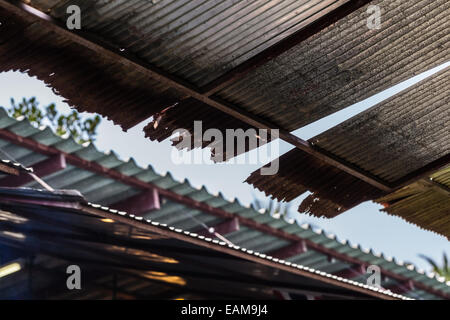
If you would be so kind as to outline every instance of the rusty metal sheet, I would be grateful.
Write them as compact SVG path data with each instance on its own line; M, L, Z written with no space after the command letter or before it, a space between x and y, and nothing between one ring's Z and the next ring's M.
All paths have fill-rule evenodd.
M445 0L430 1L426 0L377 0L370 3L381 8L381 29L369 29L366 24L368 16L366 6L356 11L250 73L218 92L217 96L224 100L239 106L246 111L271 121L280 128L292 131L367 98L416 75L450 60L450 22L448 18L450 11L450 3Z
M436 160L450 153L450 67L426 79L406 90L333 128L311 139L313 144L334 154L383 179L392 183Z
M278 159L280 170L275 176L261 175L259 170L255 171L247 178L246 182L276 199L280 201L290 201L307 191L311 191L313 194L307 197L299 207L299 212L305 213L309 213L315 216L331 218L340 214L364 201L380 197L384 192L354 177L319 160L300 150L294 149L285 154Z
M146 136L153 140L162 141L170 138L175 130L182 129L187 130L191 135L191 142L187 149L191 150L197 147L205 148L214 145L223 146L212 151L212 159L217 162L226 161L245 152L252 150L255 146L249 144L249 139L245 139L245 146L241 149L238 148L237 143L234 143L234 151L230 153L226 151L227 141L227 136L226 131L241 129L244 131L251 129L255 129L246 123L221 112L209 106L194 99L190 98L170 107L155 115L153 119L144 129ZM207 141L203 140L203 134L210 129L219 130L223 139L218 138L213 141ZM261 146L271 141L270 132L267 132L267 137L261 137L257 135L258 131L255 131L258 146ZM194 121L201 121L201 130L199 130L200 135L194 135ZM184 148L185 143L181 144L179 140L173 140L173 145L180 150Z
M164 105L169 105L179 100L182 96L179 92L137 71L133 67L124 65L109 57L99 55L95 51L84 48L42 26L38 18L24 15L19 16L0 8L0 16L2 20L2 27L0 31L0 54L2 58L0 62L0 72L9 71L19 71L24 72L31 76L35 76L53 88L54 92L64 97L69 105L81 111L86 111L100 114L112 120L126 129L131 127L161 110Z
M376 202L385 205L383 211L389 214L397 216L424 229L437 233L446 237L450 240L450 167L435 172L430 178L422 179L399 190L376 200Z

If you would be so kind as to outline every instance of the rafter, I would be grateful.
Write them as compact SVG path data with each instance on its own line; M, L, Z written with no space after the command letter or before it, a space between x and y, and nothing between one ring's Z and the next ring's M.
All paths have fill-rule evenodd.
M56 154L47 159L42 161L32 166L34 174L41 178L62 170L66 168L66 160L63 154ZM29 174L23 172L18 176L9 176L4 178L0 180L0 186L7 187L19 187L24 185L34 180Z

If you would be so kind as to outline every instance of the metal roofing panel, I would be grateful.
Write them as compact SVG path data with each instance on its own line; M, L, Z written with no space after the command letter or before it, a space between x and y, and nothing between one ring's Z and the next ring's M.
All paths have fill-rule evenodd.
M298 211L314 215L320 217L334 217L359 204L364 201L373 199L382 196L384 193L371 185L334 167L333 167L301 150L293 149L280 157L275 161L279 161L279 171L274 175L262 175L259 169L253 172L245 181L266 194L280 201L291 201L307 191L313 193L303 200L299 207Z
M367 27L367 7L361 8L298 45L220 91L217 95L221 98L241 107L250 112L272 122L279 127L289 130L294 130L355 103L363 100L417 74L450 60L450 22L447 18L450 13L450 3L445 0L375 0L370 3L381 8L381 30L372 30Z
M393 182L422 167L450 153L450 95L450 67L406 90L323 133L309 140L315 145L370 172L387 181Z
M245 61L340 5L348 0L273 0L269 1L253 0L248 1L234 0L229 1L215 0L166 0L154 1L140 0L126 1L122 0L106 1L87 0L79 3L82 11L82 28L87 31L132 53L141 59L200 86L210 82L235 66ZM71 2L63 0L57 1L31 0L26 2L58 19L64 19L66 15L66 7Z
M233 150L231 154L227 153L227 150L222 150L230 143L227 140L227 130L233 129L236 130L241 129L245 131L254 128L248 124L198 101L191 98L185 100L154 115L153 120L144 128L145 136L150 138L153 142L155 140L160 142L172 137L172 143L172 145L181 150L185 148L189 150L199 147L204 148L214 145L223 146L216 149L212 155L212 159L216 162L226 161L240 154L261 146L265 144L271 140L269 132L267 139L263 139L257 135L258 139L254 147L250 146L247 139L243 150ZM187 130L191 134L192 138L188 146L186 146L186 141L181 140L182 144L171 136L175 131L180 129ZM205 132L211 129L221 131L222 137L214 137L214 141L208 141L203 139ZM195 127L195 121L200 121L202 125ZM201 128L201 135L196 134L197 129Z
M446 183L450 178L450 167L441 170L426 178L406 186L390 194L376 200L376 202L384 205L384 211L391 215L395 215L409 222L417 225L424 229L432 231L445 236L450 240L450 189Z
M431 175L430 178L434 180L435 182L447 187L450 188L450 166L449 168L445 168Z
M0 52L2 59L0 66L0 72L11 70L25 72L31 76L35 76L53 88L56 93L66 98L67 103L81 111L97 112L120 124L125 128L133 126L154 113L160 111L163 105L171 105L182 97L178 92L134 69L130 64L123 64L112 54L108 55L100 54L94 49L83 46L67 38L46 25L46 22L19 9L12 13L4 8L16 8L12 5L1 2L0 15L4 24L0 32L1 43Z

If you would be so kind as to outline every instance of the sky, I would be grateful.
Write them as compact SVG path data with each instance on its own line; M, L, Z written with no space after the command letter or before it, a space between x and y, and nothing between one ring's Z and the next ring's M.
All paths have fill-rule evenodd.
M204 186L213 194L220 192L228 199L238 198L244 204L250 204L255 197L262 199L268 198L243 181L263 164L214 164L210 162L206 164L175 164L172 160L172 153L175 149L171 145L170 141L153 142L144 137L143 128L149 121L145 121L124 133L121 128L110 121L103 119L98 129L98 136L95 144L99 150L105 151L114 150L124 161L131 157L140 165L144 167L150 165L161 175L169 171L176 180L188 179L193 186ZM347 239L353 244L359 244L364 248L371 248L376 252L382 252L387 256L391 256L401 261L413 263L429 272L429 265L417 255L426 254L441 263L443 251L450 253L450 244L446 238L421 229L400 219L380 211L381 206L370 202L363 203L333 219L317 218L297 213L296 209L307 193L291 202L291 215L300 223L308 223L329 233L336 234L338 239ZM11 96L17 101L25 97L36 97L42 107L55 102L58 110L66 114L70 109L63 101L64 99L56 94L41 81L18 72L0 73L0 106L9 107ZM306 140L373 106L391 96L444 68L450 66L450 61L445 64L426 72L363 101L297 130L292 133ZM279 144L281 154L291 150L292 146L282 141Z

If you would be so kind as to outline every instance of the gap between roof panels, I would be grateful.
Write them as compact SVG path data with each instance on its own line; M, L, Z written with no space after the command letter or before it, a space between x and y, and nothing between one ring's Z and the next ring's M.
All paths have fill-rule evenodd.
M302 139L307 140L328 130L359 114L380 103L407 89L421 81L450 66L450 60L448 62L420 74L387 89L364 100L316 121L292 132L292 134Z

